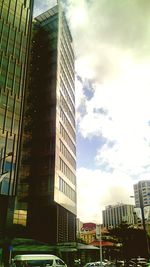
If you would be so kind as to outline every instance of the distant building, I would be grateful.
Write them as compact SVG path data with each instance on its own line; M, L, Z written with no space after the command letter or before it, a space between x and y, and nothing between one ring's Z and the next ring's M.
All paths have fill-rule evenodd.
M82 227L81 227L79 232L78 233L78 237L84 241L85 243L90 244L95 241L99 240L100 236L100 230L101 232L101 236L103 240L107 240L107 236L110 240L110 237L108 235L108 231L106 227L105 229L102 225L93 223L91 222L87 222L89 223L83 223Z
M83 231L91 231L96 229L96 224L91 222L87 223L83 223L83 225L81 229Z
M83 229L80 233L80 237L85 243L89 244L93 242L96 238L96 229L92 230L88 230L86 231L84 230L83 232Z
M140 207L140 205L144 206L142 207L150 206L150 180L143 180L141 181L137 182L139 183L134 184L134 191L135 203L135 207ZM141 196L141 199L140 198ZM141 200L141 203L140 202Z
M138 225L144 227L143 224L142 216L141 211L143 212L143 216L145 219L145 226L148 233L150 233L150 180L142 180L135 184L134 185L134 192L135 206L135 210L138 217Z
M83 223L83 224L80 230L80 237L85 243L89 244L95 240L96 238L96 224L91 222L87 222L89 223Z
M135 219L134 210L134 206L129 204L126 204L121 203L114 205L110 205L105 208L106 209L102 211L103 225L103 226L108 228L112 227L113 228L119 225L123 222L127 222L128 224L132 224L133 226Z

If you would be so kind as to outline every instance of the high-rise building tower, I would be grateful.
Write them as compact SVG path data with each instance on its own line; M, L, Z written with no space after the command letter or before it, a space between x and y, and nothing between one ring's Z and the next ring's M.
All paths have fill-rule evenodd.
M14 222L24 224L30 232L30 236L37 239L53 243L75 241L76 235L76 145L75 122L75 94L74 71L74 55L71 34L63 11L61 5L58 3L47 11L35 18L33 25L33 34L30 65L28 76L29 80L26 99L22 148L21 163L16 208L14 216Z
M114 227L119 226L122 222L126 222L129 224L134 224L135 219L134 216L134 206L132 205L120 203L115 205L110 205L105 208L106 209L102 211L103 222L103 226L108 228L110 227Z
M142 180L135 184L134 185L134 193L135 203L136 211L138 215L141 220L141 222L145 231L146 228L149 232L150 218L150 180ZM139 209L140 207L140 211L139 213Z
M134 189L135 205L137 207L141 207L142 204L143 208L147 206L150 206L150 180L143 180L141 181L140 181L136 184L134 184Z
M4 232L4 227L7 227L6 222L10 224L13 207L13 196L15 195L17 179L19 156L19 147L21 134L22 118L22 114L24 102L25 86L26 75L28 56L30 36L32 22L33 4L33 0L1 0L0 3L0 233Z

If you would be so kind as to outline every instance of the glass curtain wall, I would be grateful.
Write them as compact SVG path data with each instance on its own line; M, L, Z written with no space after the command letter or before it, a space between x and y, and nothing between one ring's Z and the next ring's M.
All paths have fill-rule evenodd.
M21 132L22 122L22 116L24 101L26 74L28 56L30 35L33 9L33 0L1 0L0 3L0 178L1 176L0 185L0 201L3 201L3 208L6 198L8 203L8 196L15 196L17 182L17 178L19 158L19 152ZM6 218L8 212L6 206ZM2 217L5 217L3 213L2 211Z
M19 216L25 219L25 212L27 212L27 229L32 237L44 241L53 243L66 242L74 242L76 235L76 157L75 109L74 66L74 55L72 45L72 38L63 12L60 6L57 5L35 18L32 30L32 44L30 56L30 61L29 76L25 104L22 150L19 185L17 195L18 201L15 213L15 221L19 220Z

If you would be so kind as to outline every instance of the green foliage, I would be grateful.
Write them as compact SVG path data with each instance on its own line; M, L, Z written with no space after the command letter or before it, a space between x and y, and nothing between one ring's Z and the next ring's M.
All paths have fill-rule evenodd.
M119 243L122 243L122 256L126 259L128 259L140 256L144 257L148 257L147 244L148 241L149 243L149 239L144 230L132 227L125 222L123 222L117 227L113 229L109 230L109 234L117 239Z

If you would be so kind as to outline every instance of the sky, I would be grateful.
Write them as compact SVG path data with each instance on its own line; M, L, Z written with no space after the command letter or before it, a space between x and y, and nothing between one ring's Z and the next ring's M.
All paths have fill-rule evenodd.
M129 197L134 194L132 185L141 180L150 180L150 15L149 17L150 4L150 0L63 0L66 10L66 14L73 38L74 42L76 77L76 113L77 135L77 215L80 220L84 222L102 222L102 210L108 205L113 205L119 203L134 204L134 199ZM43 5L42 1L35 0L35 15L39 14L49 8L53 0L45 0Z

